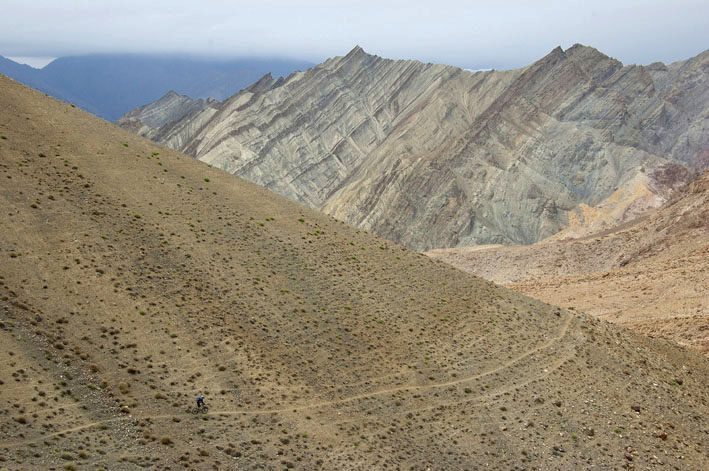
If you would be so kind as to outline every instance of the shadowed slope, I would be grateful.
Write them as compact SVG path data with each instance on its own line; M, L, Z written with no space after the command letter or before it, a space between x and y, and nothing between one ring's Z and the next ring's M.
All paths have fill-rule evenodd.
M0 77L0 199L0 268L0 411L0 467L43 470L71 463L79 469L246 469L358 469L395 468L416 469L609 468L631 462L641 468L660 463L699 471L707 457L707 365L701 357L661 342L641 338L578 314L561 310L498 287L321 215L137 136ZM206 394L209 413L192 414L194 396Z

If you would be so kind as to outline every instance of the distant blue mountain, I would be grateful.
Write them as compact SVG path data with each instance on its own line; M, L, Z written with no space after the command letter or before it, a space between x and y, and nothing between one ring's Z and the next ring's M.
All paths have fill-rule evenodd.
M282 59L248 58L231 60L220 60L170 56L160 56L119 54L99 54L58 58L42 69L36 69L15 62L0 56L0 73L57 98L74 104L105 119L113 121L132 109L158 99L171 90L195 99L211 97L222 100L245 88L269 72L274 76L286 76L297 70L304 70L315 65L305 61Z

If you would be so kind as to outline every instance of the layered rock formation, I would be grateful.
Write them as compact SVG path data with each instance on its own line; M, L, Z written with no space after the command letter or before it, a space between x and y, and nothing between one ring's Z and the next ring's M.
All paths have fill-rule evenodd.
M590 213L583 208L612 207L612 224L662 204L675 186L685 182L691 171L706 168L709 152L709 89L707 82L709 51L687 61L669 65L625 66L591 48L577 45L564 51L559 47L529 67L509 71L469 72L449 66L390 60L367 54L360 48L277 82L269 77L218 105L158 128L153 139L341 219L419 250L485 243L530 243L548 237Z
M216 100L211 98L194 100L187 96L178 94L174 91L170 91L158 100L149 104L137 108L126 114L117 121L117 124L138 134L151 139L155 137L158 129L173 122L184 118L193 113L197 113L216 104Z
M430 251L428 256L445 261L463 270L509 286L526 294L556 305L573 307L650 335L661 336L697 349L709 356L709 299L706 295L709 286L709 170L676 194L667 204L650 216L611 230L575 240L549 239L531 246L495 247L473 247Z

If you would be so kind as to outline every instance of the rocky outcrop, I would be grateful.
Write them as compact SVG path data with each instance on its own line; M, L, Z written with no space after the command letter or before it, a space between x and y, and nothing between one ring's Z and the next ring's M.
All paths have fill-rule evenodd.
M419 250L485 243L533 243L567 227L586 207L596 207L630 184L629 196L648 195L631 211L615 212L635 217L638 208L658 207L689 172L674 171L679 183L655 177L674 164L695 171L706 167L709 136L705 129L709 120L708 51L692 59L670 65L626 66L589 47L576 45L565 51L559 47L529 67L508 71L469 72L451 66L389 60L365 53L359 46L345 56L333 58L305 72L294 73L283 81L267 77L220 104L161 127L152 138L211 164L353 224Z
M197 113L216 104L216 100L211 98L194 100L189 97L170 91L158 100L135 109L121 117L116 123L120 126L144 137L155 139L160 128L182 119L193 113Z

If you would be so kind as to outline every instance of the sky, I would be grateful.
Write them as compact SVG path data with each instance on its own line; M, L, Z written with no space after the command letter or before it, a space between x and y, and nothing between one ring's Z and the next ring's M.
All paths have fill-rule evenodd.
M409 59L448 64L471 69L507 69L525 66L543 56L558 45L565 49L576 43L592 46L626 64L646 64L657 61L670 62L689 58L709 48L709 0L549 0L530 1L370 0L231 0L3 0L0 22L0 55L17 58L40 65L53 57L107 52L164 53L234 57L254 56L289 57L318 63L329 57L345 54L358 44L369 53L393 59Z

